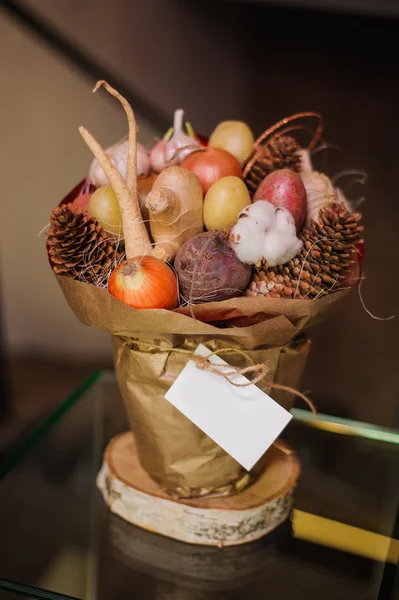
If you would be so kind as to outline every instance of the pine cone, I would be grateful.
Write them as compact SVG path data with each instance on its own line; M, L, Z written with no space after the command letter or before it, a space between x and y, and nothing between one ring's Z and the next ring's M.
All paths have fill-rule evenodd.
M334 204L332 208L320 209L318 222L312 220L310 228L304 229L299 236L303 243L303 247L299 254L285 264L274 267L270 267L266 264L260 266L254 276L250 285L245 294L249 296L266 295L270 297L279 297L301 299L307 298L312 299L319 297L339 288L341 282L345 277L346 272L354 261L356 250L355 244L360 242L360 235L364 227L358 223L361 217L359 213L349 213L344 204Z
M72 211L69 205L63 205L54 209L50 217L50 227L47 233L49 237L47 243L49 255L54 273L67 276L100 286L104 284L110 271L118 265L123 259L123 253L117 250L115 240L108 237L106 233L99 225L97 220L84 211Z
M243 177L251 195L253 195L263 179L274 170L288 168L299 173L301 166L301 160L298 152L300 148L298 144L294 138L290 136L281 136L279 137L274 137L264 145L254 146L243 167Z

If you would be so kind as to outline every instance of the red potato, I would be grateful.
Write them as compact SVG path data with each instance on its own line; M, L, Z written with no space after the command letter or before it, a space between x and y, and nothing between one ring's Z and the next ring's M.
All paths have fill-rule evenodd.
M176 255L174 266L178 279L181 294L184 300L194 303L201 303L226 300L241 295L248 285L252 274L251 268L240 261L228 242L228 235L218 231L211 231L198 234L184 243Z
M289 169L281 169L271 173L261 182L254 195L253 201L262 200L266 200L275 206L287 209L292 215L294 219L297 231L301 229L305 218L306 210L306 190L300 175Z

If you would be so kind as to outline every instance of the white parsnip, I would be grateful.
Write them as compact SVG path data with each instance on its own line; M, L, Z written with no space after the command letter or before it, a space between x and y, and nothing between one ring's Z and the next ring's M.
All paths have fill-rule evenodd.
M125 242L125 249L127 258L133 258L140 255L148 255L152 254L152 246L146 229L142 219L137 197L133 195L127 184L113 164L99 143L86 128L80 127L79 132L106 174L114 190L118 200L122 218L122 224Z
M125 111L128 121L129 129L127 162L126 175L126 182L131 192L135 194L137 191L137 126L133 110L127 100L118 92L104 80L99 80L93 90L93 94L102 86L114 97L118 99Z
M126 182L122 177L103 148L86 128L80 126L79 131L105 173L118 199L122 220L122 224L125 243L126 258L133 258L140 255L153 255L153 250L140 210L137 191L137 126L133 110L125 98L121 95L105 81L99 80L93 91L96 92L102 85L109 93L120 101L126 113L129 125L127 168Z

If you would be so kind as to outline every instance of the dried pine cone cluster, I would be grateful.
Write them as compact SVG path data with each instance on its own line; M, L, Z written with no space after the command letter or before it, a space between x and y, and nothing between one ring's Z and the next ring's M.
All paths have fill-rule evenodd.
M307 298L313 299L322 296L339 287L353 261L356 250L355 244L361 242L360 235L364 228L359 223L361 217L359 213L349 213L343 204L336 204L330 209L321 209L318 222L312 221L310 228L303 230L299 237L303 242L303 247L300 253L286 264L270 267L266 264L260 266L255 274L249 287L245 292L247 296L256 296L260 295L278 298L302 299Z
M118 250L114 239L109 238L107 234L99 225L97 221L86 212L81 210L75 211L71 210L70 205L62 205L54 209L50 217L50 227L48 231L48 251L54 272L60 275L64 275L100 286L104 284L109 273L113 269L123 260L123 253Z
M274 170L287 168L296 172L300 172L301 162L299 153L300 148L293 136L282 136L276 136L269 140L266 144L255 146L246 160L243 169L243 177L251 195L252 196L264 178Z

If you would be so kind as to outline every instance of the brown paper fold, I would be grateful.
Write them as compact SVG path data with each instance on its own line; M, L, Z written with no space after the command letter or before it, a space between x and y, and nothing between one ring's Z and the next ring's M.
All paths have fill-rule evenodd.
M194 351L200 342L213 351L223 348L243 348L255 363L265 363L269 367L268 378L256 384L289 410L294 399L285 392L268 388L271 381L298 389L308 353L310 343L304 332L308 326L326 317L346 295L347 291L336 292L317 300L290 300L263 298L242 298L194 306L196 320L190 316L187 307L173 311L157 310L136 310L120 302L105 290L70 278L56 276L71 309L83 323L106 331L113 335L115 350L115 369L130 423L135 432L140 461L149 474L175 496L186 497L215 493L220 495L235 493L249 484L251 477L242 467L181 413L164 399L164 395L189 359L185 354L174 352L174 348ZM223 354L223 359L237 367L247 366L243 356L232 351L231 355Z
M114 336L116 373L130 423L135 432L137 447L141 463L151 476L173 494L182 497L207 494L211 491L219 495L235 493L249 483L250 479L242 467L163 397L185 365L188 359L186 355L174 351L177 347L162 339L147 340L135 340ZM309 340L305 337L291 345L252 350L247 350L246 354L256 363L266 363L269 368L268 382L264 380L257 384L269 394L268 383L274 381L280 383L288 381L297 388L309 349ZM201 340L213 351L233 346L240 347L235 341L209 338ZM177 348L194 352L199 342L198 338L186 337ZM224 360L237 366L245 366L245 359L232 351L223 355ZM279 397L273 389L273 397L287 408L291 408L291 397L279 391Z
M121 302L104 289L63 276L56 276L69 305L82 323L101 329L115 335L134 338L158 338L167 339L172 343L186 337L214 337L218 339L232 339L244 347L250 349L266 345L286 345L310 325L320 321L332 312L349 290L342 290L328 295L316 300L290 300L259 297L251 298L237 298L220 302L198 305L194 307L197 320L187 315L188 309L179 309L172 311L154 309L148 310L137 310ZM236 325L245 322L245 326Z

